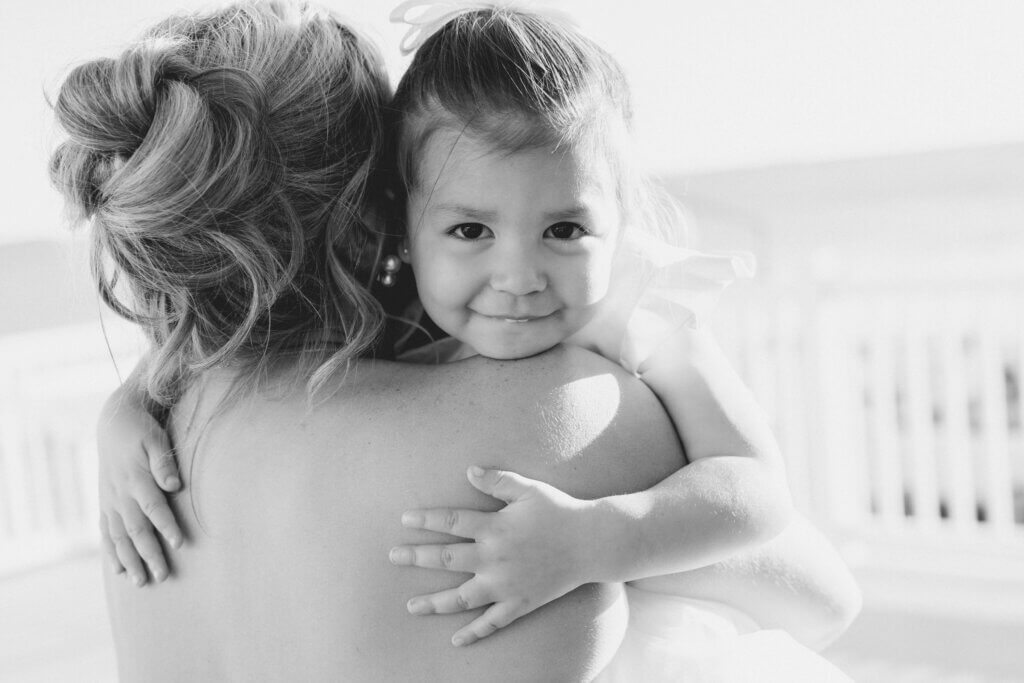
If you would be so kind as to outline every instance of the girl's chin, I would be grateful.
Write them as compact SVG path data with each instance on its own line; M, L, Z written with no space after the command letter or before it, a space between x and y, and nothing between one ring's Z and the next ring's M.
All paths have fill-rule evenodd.
M485 348L476 348L478 355L496 360L518 360L527 358L541 354L557 346L559 342L545 344L537 344L526 346L480 345Z

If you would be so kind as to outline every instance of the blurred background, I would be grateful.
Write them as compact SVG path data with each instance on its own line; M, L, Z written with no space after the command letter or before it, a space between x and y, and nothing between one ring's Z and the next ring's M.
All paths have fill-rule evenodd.
M784 451L798 505L840 548L865 589L864 615L826 654L859 681L1024 681L1024 403L1021 399L1024 334L1024 6L1014 0L965 3L949 0L630 1L553 0L545 4L566 11L622 61L634 84L639 152L686 208L699 247L748 249L759 256L759 278L731 289L715 321L723 345L770 415ZM94 427L99 404L130 369L141 348L136 333L100 307L88 277L86 232L70 233L46 176L46 157L58 140L46 102L70 66L85 59L112 55L147 26L170 12L209 6L184 0L7 0L0 9L3 150L0 231L0 681L110 681L117 677L103 602L97 528ZM386 23L392 2L328 2L378 41L396 78L405 64L396 47L404 31Z

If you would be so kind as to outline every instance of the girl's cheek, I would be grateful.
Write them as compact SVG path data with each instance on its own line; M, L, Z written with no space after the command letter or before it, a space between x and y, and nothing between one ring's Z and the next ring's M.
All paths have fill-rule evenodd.
M605 298L610 291L612 270L610 259L600 258L589 263L587 268L586 277L582 279L585 284L580 297L588 304L594 304Z

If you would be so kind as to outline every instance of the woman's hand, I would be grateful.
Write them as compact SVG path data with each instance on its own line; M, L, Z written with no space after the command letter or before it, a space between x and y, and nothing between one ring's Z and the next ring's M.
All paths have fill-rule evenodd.
M170 574L162 546L154 534L154 526L172 548L181 546L183 536L165 496L181 487L172 446L164 429L145 408L139 397L126 390L119 390L112 395L103 408L98 429L100 523L103 547L114 571L119 574L127 571L135 586L146 584L147 572L157 581L162 581Z
M405 527L446 533L476 541L472 543L397 546L388 555L393 564L474 573L473 577L457 588L412 598L408 604L409 612L419 615L460 612L490 605L486 611L452 637L453 645L466 645L488 636L526 614L588 582L584 574L590 563L588 520L589 502L577 499L549 485L511 472L470 467L468 474L469 482L479 490L508 503L501 511L490 513L475 510L446 508L407 511L401 521Z

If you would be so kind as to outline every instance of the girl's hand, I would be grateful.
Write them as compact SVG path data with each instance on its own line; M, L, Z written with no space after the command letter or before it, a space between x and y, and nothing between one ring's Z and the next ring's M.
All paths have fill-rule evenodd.
M409 612L419 615L460 612L490 605L486 611L452 637L453 645L466 645L488 636L526 614L588 582L583 573L590 564L587 527L589 503L575 498L549 485L511 472L470 467L468 474L470 483L479 490L508 503L501 511L490 513L475 510L446 508L408 511L402 517L403 525L410 528L430 530L476 540L472 543L397 546L388 555L393 564L474 573L473 577L457 588L412 598L408 604Z
M164 429L132 394L117 391L107 402L102 411L98 429L100 523L103 546L115 573L127 572L136 586L146 584L147 572L157 581L162 581L170 574L163 549L153 532L154 526L172 548L181 546L183 535L163 493L177 491L181 486L171 443Z

